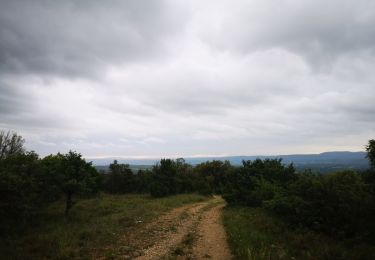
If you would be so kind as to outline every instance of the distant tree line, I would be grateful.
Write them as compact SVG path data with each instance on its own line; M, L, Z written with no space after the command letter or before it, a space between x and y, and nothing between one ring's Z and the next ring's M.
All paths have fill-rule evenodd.
M108 173L99 172L78 153L71 151L65 154L50 155L41 159L35 152L27 152L23 147L24 140L15 133L0 132L0 232L9 232L14 227L20 228L30 223L40 210L57 200L63 200L65 204L65 212L67 216L77 199L84 197L93 196L101 191L114 194L137 193L149 194L154 197L161 197L175 194L197 192L204 195L221 194L230 207L238 205L262 208L293 226L310 229L337 237L375 241L375 176L375 140L370 140L366 148L370 166L367 171L359 173L351 171L344 171L321 175L309 171L297 172L293 164L284 165L280 159L272 159L244 161L241 166L233 166L227 161L209 161L194 166L186 163L184 159L163 159L150 169L133 172L127 164L121 164L115 161L110 165Z
M210 195L216 193L221 194L226 184L226 180L227 174L235 168L227 161L214 161L202 163L195 166L186 163L184 159L180 158L175 160L169 159L161 159L160 162L153 166L151 170L140 170L136 173L132 172L128 164L119 164L115 161L109 165L109 173L102 173L103 179L103 190L109 193L148 193L154 197L160 197L183 193L197 192L204 195Z

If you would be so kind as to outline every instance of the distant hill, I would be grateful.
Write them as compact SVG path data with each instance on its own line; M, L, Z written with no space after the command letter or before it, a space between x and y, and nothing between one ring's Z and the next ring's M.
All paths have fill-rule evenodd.
M215 160L220 160L224 161L227 160L234 165L241 165L243 160L254 160L258 158L262 159L271 158L269 159L281 158L285 164L293 163L298 170L308 169L307 168L324 173L334 171L346 169L363 170L369 168L368 160L365 158L366 154L365 152L352 152L340 151L338 152L326 152L318 154L301 154L285 155L263 156L237 156L215 157L204 157L184 158L186 162L195 165L203 162ZM120 163L130 164L132 169L136 171L140 169L145 169L157 163L160 159L137 159L115 158L105 158L103 159L88 159L88 161L92 161L98 170L107 170L109 165L115 159Z

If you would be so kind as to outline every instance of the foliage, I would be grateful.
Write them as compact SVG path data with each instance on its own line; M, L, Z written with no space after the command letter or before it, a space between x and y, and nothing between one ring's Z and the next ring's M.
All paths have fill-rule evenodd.
M365 234L370 231L375 233L375 229L369 225L371 219L373 215L373 197L370 193L366 191L366 186L360 176L356 173L349 171L343 171L322 176L310 174L303 174L299 175L297 180L289 185L285 193L271 200L264 203L263 207L281 217L288 222L292 224L310 228L314 230L337 236L351 237ZM358 220L361 215L361 221Z
M105 176L104 183L104 190L110 193L114 194L127 193L134 192L136 187L135 182L135 176L130 169L128 164L119 164L116 160L109 166L110 170L109 173Z
M74 204L73 196L80 195L91 195L97 193L100 187L100 179L99 175L94 167L92 167L91 163L87 163L82 157L81 154L71 151L66 154L60 154L47 156L42 161L44 168L47 173L47 176L52 176L53 183L65 196L66 203L65 212L67 215Z
M163 159L156 165L155 165L150 173L149 186L149 191L152 196L157 197L167 196L173 194L193 192L197 192L204 195L219 194L223 191L227 181L226 179L228 175L233 169L229 162L216 161L204 162L193 167L180 158L176 160L167 159Z
M1 160L13 155L22 154L25 152L23 145L25 141L21 136L17 135L17 133L11 132L10 131L6 132L2 130L1 132L0 130L0 160Z
M199 164L195 166L194 171L202 178L198 181L201 183L200 188L201 192L206 194L210 194L214 193L218 194L222 194L226 184L228 175L233 169L229 161L224 161L214 160Z
M242 167L238 167L236 170L229 174L225 189L223 196L229 204L235 204L251 206L261 206L263 202L271 199L285 190L286 185L297 178L293 165L284 166L280 159L270 159L262 160L258 159L254 161L243 161Z
M21 154L15 154L6 157L0 161L0 232L6 232L15 228L22 228L38 211L44 204L47 199L42 192L43 190L43 186L40 182L41 177L39 174L40 167L38 155L33 152Z
M341 238L358 238L370 240L375 236L375 226L371 220L375 215L375 199L373 191L365 182L362 176L352 171L345 171L322 175L313 174L309 171L302 173L296 173L292 165L286 166L281 164L281 160L256 160L243 162L243 166L238 168L229 175L224 197L229 205L241 205L253 207L261 207L292 225L307 228Z
M365 242L358 240L352 242L339 240L333 237L306 229L301 229L292 227L263 209L250 207L238 206L225 208L223 214L223 222L227 232L228 240L229 244L236 259L248 259L252 260L273 259L367 259L373 259L375 252L375 246Z
M150 192L152 196L157 197L161 197L174 194L176 193L176 181L177 169L177 165L175 161L170 159L162 159L159 164L155 165L153 168L153 179L150 185Z

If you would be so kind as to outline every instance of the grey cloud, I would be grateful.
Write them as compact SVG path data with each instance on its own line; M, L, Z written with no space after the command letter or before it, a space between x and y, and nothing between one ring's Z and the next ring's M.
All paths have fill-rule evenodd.
M123 105L121 99L125 98L139 101L137 112L127 106L129 102L124 101L126 104L124 109L136 113L162 111L166 113L171 113L185 115L225 115L230 110L248 108L253 108L260 104L272 103L275 96L287 96L291 98L296 97L301 94L301 89L297 87L298 82L290 78L286 82L284 73L280 73L278 68L271 68L266 64L261 66L256 64L250 58L250 61L240 61L241 65L229 66L225 65L226 60L219 61L208 69L199 67L179 65L172 66L161 64L162 70L156 70L152 67L148 69L134 70L127 74L126 79L127 84L120 82L115 95L107 94L108 97L105 102L112 110L119 110ZM270 63L274 62L273 54L265 54L265 59L270 59ZM294 73L295 69L283 68L288 73ZM110 88L107 92L114 91ZM107 85L112 84L108 81Z
M25 110L27 106L24 102L27 102L27 97L20 93L15 89L9 86L7 83L0 81L0 117L2 117L5 115L13 114Z
M228 48L241 53L252 52L269 48L285 48L306 58L314 68L329 67L339 57L345 54L349 55L364 51L370 51L373 56L375 52L375 8L375 3L370 0L348 1L318 1L307 0L305 1L262 1L242 1L232 4L234 11L228 13L221 22L220 29L202 36L214 46L221 48Z
M11 73L22 73L51 74L62 76L82 77L86 75L95 76L111 65L150 59L154 56L162 55L164 37L176 33L181 25L176 17L183 18L178 9L170 10L164 1L138 1L134 0L120 1L113 0L104 2L100 1L24 1L20 0L10 1L1 1L0 18L0 71Z
M45 126L45 121L38 118L33 111L36 105L35 101L31 99L28 92L18 87L13 85L6 80L0 80L0 128L12 129L19 128L24 128L30 125L36 125Z
M27 147L43 154L74 149L88 156L123 155L150 155L240 154L317 152L342 148L345 143L349 150L361 149L365 142L375 134L374 105L375 90L374 27L374 2L361 0L356 2L348 1L230 1L84 1L0 1L0 127L18 131L27 139ZM323 73L314 73L326 65L331 68Z

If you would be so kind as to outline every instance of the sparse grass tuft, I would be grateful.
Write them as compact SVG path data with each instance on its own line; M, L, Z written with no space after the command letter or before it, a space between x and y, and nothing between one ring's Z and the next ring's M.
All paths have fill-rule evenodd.
M177 246L173 251L173 255L181 255L179 256L184 255L185 251L184 253L184 248L180 246Z
M182 257L183 255L183 259L192 259L191 250L194 242L196 238L195 231L191 231L187 233L183 239L166 257L162 258L163 259L170 260L181 259L178 257Z
M195 234L193 232L189 232L185 237L183 241L182 242L185 246L190 247L192 246L195 239Z

